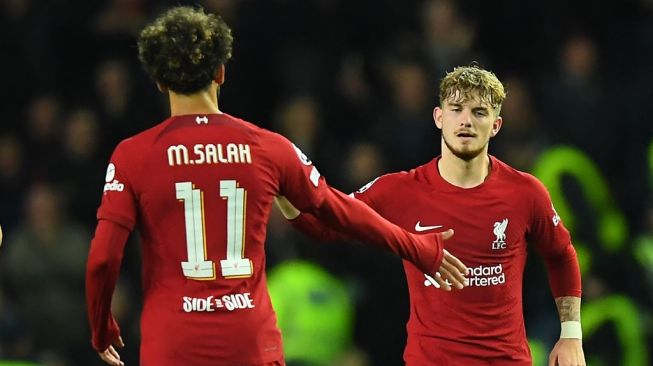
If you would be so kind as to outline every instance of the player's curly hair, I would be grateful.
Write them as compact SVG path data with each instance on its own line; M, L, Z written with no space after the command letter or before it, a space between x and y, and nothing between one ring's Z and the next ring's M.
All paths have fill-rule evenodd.
M229 26L217 15L205 13L203 9L183 6L170 9L144 28L141 32L137 42L140 61L152 79L173 91L182 94L191 94L206 88L214 77L220 65L224 65L232 57L232 48L233 38Z
M481 68L474 64L469 66L457 67L443 78L440 84L439 94L441 107L445 100L459 93L463 100L467 100L472 98L472 93L477 92L482 101L488 103L495 111L497 115L499 114L502 104L506 97L506 93L503 85L499 80L494 73Z

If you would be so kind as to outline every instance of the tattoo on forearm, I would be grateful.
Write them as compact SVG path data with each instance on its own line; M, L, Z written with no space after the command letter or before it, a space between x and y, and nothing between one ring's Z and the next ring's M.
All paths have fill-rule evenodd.
M581 301L580 297L568 296L560 297L554 299L556 303L560 319L561 322L568 321L580 321L580 305Z

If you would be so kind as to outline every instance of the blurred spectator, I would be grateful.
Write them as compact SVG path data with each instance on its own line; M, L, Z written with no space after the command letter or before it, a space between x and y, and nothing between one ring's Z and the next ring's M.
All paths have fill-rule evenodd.
M21 143L16 136L10 135L0 136L0 220L6 233L11 232L17 224L20 217L22 216L21 203L26 183L25 179L24 158Z
M26 158L27 168L31 179L40 180L46 180L51 179L55 173L54 169L60 161L61 143L60 129L62 108L59 100L53 96L48 94L44 94L33 99L30 103L27 109L27 120L25 144L26 150Z
M62 188L70 214L71 218L85 226L90 232L96 223L95 213L99 205L104 179L104 174L108 160L107 156L102 156L98 150L101 145L100 128L96 114L92 110L84 108L78 108L70 111L64 121L62 161L57 170L57 180Z
M392 59L388 62L385 72L388 86L389 100L379 111L378 119L374 123L374 140L379 142L390 170L399 170L428 161L438 151L439 141L437 132L432 115L433 109L438 102L435 87L436 83L421 63L414 59Z
M501 115L504 121L500 134L492 141L491 154L501 156L503 161L522 171L529 171L536 158L546 145L547 137L534 109L530 91L525 81L517 77L507 77L505 82L509 96L502 106Z
M121 140L130 136L141 130L153 126L164 119L164 115L159 108L160 100L152 97L156 89L154 83L149 84L144 87L145 93L133 83L132 74L129 66L125 61L118 59L107 59L99 64L96 69L94 109L98 116L103 133L104 146L111 147L116 145ZM111 151L105 150L99 153L108 161Z
M384 160L381 152L377 145L367 142L357 142L350 149L345 164L346 182L343 188L345 192L350 193L360 188L382 174L387 171L384 167Z
M78 347L87 342L86 317L79 315L84 314L84 275L88 244L90 240L89 234L74 223L67 220L65 210L59 201L60 193L52 186L45 184L36 184L28 190L26 204L26 219L22 226L9 238L4 249L5 255L1 269L10 287L10 292L21 310L27 314L27 330L33 339L35 351L42 354L51 353L58 358L73 360L83 354Z
M539 106L543 120L542 127L546 129L548 135L552 137L551 142L557 144L570 144L580 148L603 167L613 153L604 147L617 137L612 129L613 123L609 123L608 116L604 107L609 104L605 94L599 71L599 56L596 44L594 40L585 35L577 34L569 37L563 42L560 48L560 57L557 72L543 82L544 91Z
M443 76L455 66L465 65L474 60L478 60L478 57L474 57L472 47L476 31L473 26L460 16L457 6L457 2L450 0L428 0L423 3L422 22L424 45L431 62L431 69L438 78Z
M118 34L125 33L131 35L135 35L143 25L146 19L145 14L145 5L146 1L140 0L110 0L106 2L106 6L99 14L95 20L95 27L99 32L107 34Z

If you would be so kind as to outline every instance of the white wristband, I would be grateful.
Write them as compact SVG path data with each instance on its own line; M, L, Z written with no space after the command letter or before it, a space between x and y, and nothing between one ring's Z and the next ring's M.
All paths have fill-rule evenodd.
M566 321L561 323L561 330L560 339L564 338L581 339L582 341L582 329L580 321Z

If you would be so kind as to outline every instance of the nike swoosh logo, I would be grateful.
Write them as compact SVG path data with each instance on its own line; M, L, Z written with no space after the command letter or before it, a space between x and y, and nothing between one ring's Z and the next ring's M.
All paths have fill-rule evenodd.
M415 231L419 232L431 230L440 228L444 227L442 225L424 226L422 226L420 221L418 221L415 226Z

